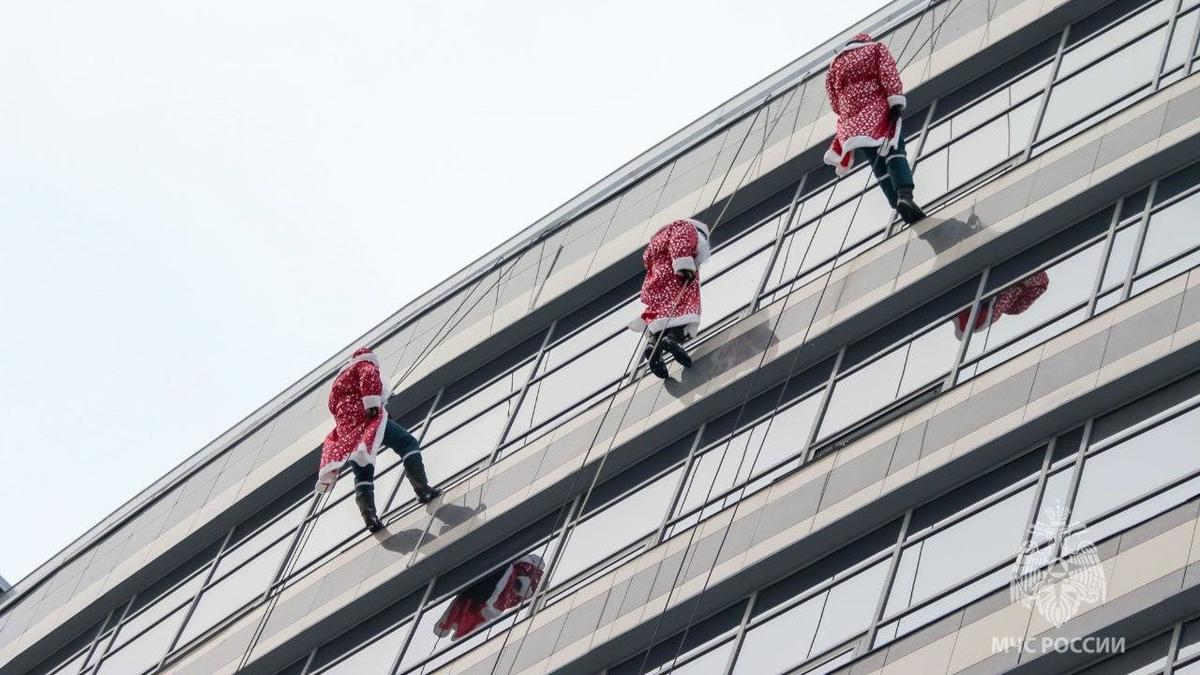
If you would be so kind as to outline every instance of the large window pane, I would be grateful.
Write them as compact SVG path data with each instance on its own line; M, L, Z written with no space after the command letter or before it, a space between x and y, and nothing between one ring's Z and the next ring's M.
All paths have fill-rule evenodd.
M678 483L682 470L678 469L667 474L632 493L576 526L569 536L565 547L558 560L552 582L556 584L568 580L584 570L657 529L665 514Z
M1138 266L1139 273L1151 268L1183 252L1200 245L1200 227L1196 227L1200 215L1200 192L1171 205L1151 216Z
M430 479L435 484L443 481L491 454L494 449L508 419L509 407L508 402L502 402L462 426L423 448L422 455L423 461Z
M775 415L735 434L732 439L715 444L693 461L675 515L685 513L705 503L714 496L744 482L803 450L822 397L822 391L816 391ZM732 496L713 507L719 509L736 498Z
M178 608L193 597L202 584L206 575L206 571L201 571L173 590L162 596L159 600L125 622L121 627L117 635L115 644L119 645L147 628L170 612Z
M597 392L605 385L619 378L634 358L633 352L639 341L639 334L623 329L599 345L568 364L531 384L514 422L509 438L514 438L543 423L576 403Z
M263 594L276 571L290 542L285 539L268 549L264 553L222 579L203 592L180 638L179 644L185 644L196 636L215 625L253 599Z
M97 675L137 675L157 665L165 653L183 618L186 607L177 610L152 628L108 656L99 666Z
M702 329L716 322L748 304L755 292L771 252L769 248L764 250L712 280L702 282Z
M1200 437L1200 412L1193 410L1086 459L1080 479L1078 493L1072 513L1072 522L1087 523L1102 513L1192 472L1200 470L1200 455L1195 448L1195 439Z
M1118 45L1135 37L1139 34L1169 19L1174 4L1165 0L1160 0L1150 9L1124 19L1111 28L1105 33L1065 53L1060 66L1059 77L1064 77L1081 69Z
M919 200L925 202L932 201L953 190L1020 152L1025 148L1034 124L1040 99L1032 99L957 141L923 158L917 166L916 194Z
M755 675L770 675L781 672L846 640L869 625L886 576L888 561L885 560L751 629L747 633L734 670L734 674Z
M411 622L405 622L359 651L320 673L336 673L340 675L353 675L379 673L384 674L389 673L407 635Z
M474 417L499 400L519 391L524 385L533 365L532 360L487 385L448 408L444 407L431 419L426 438L430 440L438 438L454 427Z
M1166 31L1164 27L1109 56L1068 79L1057 83L1052 90L1038 138L1043 139L1098 111L1149 82L1157 65Z
M887 605L889 615L920 602L1018 553L1026 521L1034 494L1032 486L904 549Z
M948 373L957 355L958 341L953 324L944 323L896 348L884 356L838 381L835 385L821 428L820 437L824 438L845 428L875 411Z

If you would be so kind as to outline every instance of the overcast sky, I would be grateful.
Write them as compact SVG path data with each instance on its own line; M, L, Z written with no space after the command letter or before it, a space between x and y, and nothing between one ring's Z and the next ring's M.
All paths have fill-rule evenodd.
M41 1L0 4L0 429L0 459L7 472L0 493L0 575L15 582L195 450L405 303L661 139L883 4L880 0L435 1L177 0Z

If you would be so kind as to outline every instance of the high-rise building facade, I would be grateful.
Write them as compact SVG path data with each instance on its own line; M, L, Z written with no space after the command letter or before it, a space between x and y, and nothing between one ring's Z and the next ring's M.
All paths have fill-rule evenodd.
M318 448L328 428L327 387L351 346L168 474L0 597L0 672L131 675L143 673L663 673L710 674L1007 672L1200 673L1200 471L1200 0L896 0L661 143L399 312L367 335L395 392L386 407L422 439L427 467L446 493L428 507L413 502L393 456L382 456L376 482L388 529L365 533L346 477L325 500L312 497ZM862 29L890 45L908 89L903 131L927 218L908 228L895 219L863 164L839 180L821 160L833 131L823 72L834 50ZM658 225L685 216L713 224L713 257L704 269L704 327L692 347L696 365L665 382L646 376L628 320L637 314L641 248ZM517 560L541 572L516 604L455 635L441 619L492 589Z

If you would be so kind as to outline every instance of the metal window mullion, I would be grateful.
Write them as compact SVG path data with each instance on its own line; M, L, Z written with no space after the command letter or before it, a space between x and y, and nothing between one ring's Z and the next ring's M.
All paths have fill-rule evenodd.
M738 657L745 637L753 610L756 603L759 591L756 590L749 595L747 601L747 605L733 637L732 638L733 647L721 675L732 675ZM649 649L653 648L652 644Z
M132 610L132 605L137 599L138 594L136 592L125 604L116 621L111 632L107 637L107 643L101 651L99 642L102 636L98 636L95 653L98 654L96 666L110 653L115 641L116 637L126 618L128 618Z
M813 424L801 452L801 466L813 460L812 453L815 448L818 434L831 400L833 390L848 347L844 346L839 349L822 395L822 399L815 416Z
M1088 318L1093 317L1100 295L1103 291L1103 284L1117 234L1120 221L1120 215L1125 197L1120 197L1113 206L1114 211L1102 251L1101 258L1085 313Z
M529 389L534 381L538 377L537 373L545 357L559 320L555 319L547 329L541 345L534 359L528 376L518 392L512 410L493 447L489 460L489 464L497 461L501 449L522 406Z
M406 633L391 667L387 672L393 674L397 673L402 663L405 653L409 647L428 603L434 586L438 579L436 574L428 583L416 610L413 614L412 622Z
M749 309L751 313L758 310L761 306L762 298L766 291L766 287L769 282L774 268L777 263L783 244L791 230L792 221L795 217L800 199L808 179L807 172L801 178L784 217L777 229L776 235L767 264L755 289L755 293Z
M1075 464L1073 468L1065 502L1065 517L1064 530L1056 533L1052 543L1053 549L1048 559L1052 560L1057 559L1061 552L1066 529L1068 529L1078 491L1081 476L1095 418L1089 418L1084 426L1082 438L1074 460Z
M1189 75L1194 72L1194 68L1196 60L1196 52L1197 44L1200 43L1200 15L1198 18L1186 50L1185 59L1185 63L1183 64L1184 76Z
M1167 23L1167 29L1163 46L1161 50L1156 69L1151 84L1151 91L1157 91L1161 80L1163 71L1166 66L1166 60L1169 54L1169 49L1174 37L1174 29L1177 23L1182 0L1175 0L1173 9L1170 18ZM1148 35L1159 28L1155 28L1145 33ZM1141 39L1144 35L1137 38Z
M962 366L966 357L970 342L974 333L973 328L981 308L986 286L989 279L991 267L985 267L981 273L976 292L968 317L968 321L963 331L963 337L960 342L951 370L946 377L942 389L944 393L955 386Z
M113 619L116 609L111 609L104 620L101 624L97 635L93 637L88 646L84 651L84 655L78 672L83 672L85 667L90 667L92 657L96 655L102 641L112 637L106 634L106 630ZM112 627L113 629L112 634L115 635L117 623L113 623ZM126 607L130 604L126 602Z
M440 387L436 393L429 409L424 419L419 433L416 437L418 442L418 447L421 447L430 427L433 416L445 393L445 387ZM384 503L380 513L385 515L390 511L400 487L402 481L397 480L396 484L391 491ZM403 471L403 465L401 461L399 467L393 470L399 471Z
M174 634L155 670L161 669L166 659L178 646L179 641L202 596L212 582L221 558L228 548L236 527L235 526L228 531L212 561L208 565L209 569L205 573L205 579L189 602L183 618Z
M568 544L568 536L576 522L572 522L577 515L576 511L580 509L580 503L583 495L576 495L569 503L562 526L557 533L552 532L550 538L558 536L558 541L552 559L543 576L543 582L531 600L531 606L535 606L540 602L544 605L551 584L554 580L553 575Z
M1167 663L1162 675L1172 675L1176 664L1175 663L1178 657L1178 651L1184 622L1181 620L1176 623L1173 628L1168 648L1167 657Z
M1137 271L1148 228L1151 213L1159 182L1155 180L1149 185L1147 197L1140 220L1138 233L1125 279L1121 290L1120 301L1128 300L1131 293L1132 283Z
M882 589L866 635L856 650L855 658L862 656L868 652L875 638L886 608L886 604L893 586L914 510L910 508L905 512L893 551L892 556Z
M1015 565L1016 574L1019 575L1032 538L1032 530L1039 512L1049 475L1049 469L1052 463L1052 457L1056 447L1058 436L1053 436L1048 443L1038 477L1033 498L1022 535L1021 543Z
M683 471L653 541L657 544L661 542L679 504L690 473L698 456L702 437L708 422L702 422L697 429L689 452L683 463Z
M1063 30L1044 91L1042 93L1042 99L1035 118L1025 150L1021 157L1021 162L1027 162L1030 158L1041 127L1061 64L1069 36L1071 26L1067 25Z
M317 650L317 648L312 648L309 652L301 668L300 675L309 675Z

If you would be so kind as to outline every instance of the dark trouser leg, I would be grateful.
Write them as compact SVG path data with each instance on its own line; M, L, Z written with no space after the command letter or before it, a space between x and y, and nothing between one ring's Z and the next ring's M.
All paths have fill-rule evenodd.
M925 217L924 212L916 204L913 197L914 183L912 171L906 155L904 139L887 156L878 158L885 163L895 200L891 203L904 221L909 224L915 223Z
M405 473L413 487L420 503L427 503L440 494L437 490L429 486L429 480L424 467L419 442L402 426L389 418L386 422L383 444L395 450L400 456L405 468Z
M373 485L374 469L373 465L360 466L350 460L350 467L355 479L355 501L358 506L365 525L370 532L375 532L383 528L383 524L379 518L375 506Z
M876 148L868 148L860 150L870 162L873 173L877 177L880 190L884 193L886 199L890 206L894 209L896 205L896 191L888 170L888 165L884 157L880 156Z

